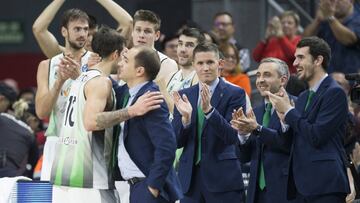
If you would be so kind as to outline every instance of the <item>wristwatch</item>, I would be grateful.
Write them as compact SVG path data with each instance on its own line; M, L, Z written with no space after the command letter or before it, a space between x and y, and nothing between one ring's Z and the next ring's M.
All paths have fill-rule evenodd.
M254 129L253 133L256 135L259 135L261 133L262 129L263 126L259 125L256 125L258 126Z
M326 19L329 23L333 22L336 18L332 15L330 17L329 15Z

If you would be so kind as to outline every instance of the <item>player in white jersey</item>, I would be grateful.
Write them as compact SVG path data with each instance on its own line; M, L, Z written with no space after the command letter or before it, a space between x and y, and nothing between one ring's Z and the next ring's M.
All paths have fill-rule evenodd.
M52 161L55 153L54 147L59 133L59 123L64 115L65 105L69 92L72 81L78 77L81 71L80 64L86 64L90 53L85 50L84 48L88 34L88 23L89 19L86 13L78 9L71 9L64 12L62 23L61 32L65 40L65 52L47 60L40 62L37 74L37 86L38 88L35 101L36 107L36 112L39 118L43 119L50 116L49 127L46 133L47 139L44 147L42 171L41 174L41 180L49 180ZM64 59L71 62L65 65Z
M115 112L115 98L112 89L112 84L108 76L115 73L119 66L124 45L124 39L114 30L103 26L94 36L92 47L102 58L101 62L94 66L89 68L88 72L84 72L72 83L66 106L65 115L61 123L60 137L55 148L57 152L51 173L51 181L54 185L53 198L53 202L118 202L119 198L114 188L114 183L112 171L113 167L113 149L118 146L113 146L113 123L109 122L103 122L102 119L107 115L115 115L112 120L123 121L137 115L141 115L156 107L157 103L155 101L155 106L146 104L143 99L138 103L127 109L122 109ZM149 96L142 97L151 100ZM156 97L161 99L161 95Z
M160 32L161 20L159 16L155 13L149 10L138 10L134 15L133 20L133 24L132 37L134 46L143 45L150 47L154 49L154 43L158 40L160 36ZM160 58L161 64L160 70L155 81L164 80L166 86L171 76L178 70L176 62L172 59L160 52L158 52Z
M34 23L32 29L33 29L33 33L41 49L46 56L50 58L60 53L64 52L65 47L61 46L57 40L54 36L48 29L49 26L55 17L55 16L65 2L65 0L53 0L43 11L38 17ZM117 30L126 40L130 37L132 25L132 17L119 5L115 1L111 0L96 0L100 5L105 8L118 24ZM91 47L91 43L93 34L97 32L97 25L96 18L92 16L89 16L90 19L89 24L89 31L87 41L85 47L86 50L92 51ZM98 62L96 59L96 63Z

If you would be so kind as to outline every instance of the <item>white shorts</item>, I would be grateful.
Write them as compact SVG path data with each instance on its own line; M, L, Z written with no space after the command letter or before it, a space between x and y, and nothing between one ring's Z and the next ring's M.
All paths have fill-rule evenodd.
M56 151L56 144L59 138L56 136L47 136L46 139L43 152L43 161L41 171L41 176L40 180L45 181L50 181L51 174L52 164L53 163Z
M120 203L120 200L117 192L115 189L105 190L89 188L79 188L75 187L59 186L54 185L53 187L53 191L52 202L55 203L110 203Z

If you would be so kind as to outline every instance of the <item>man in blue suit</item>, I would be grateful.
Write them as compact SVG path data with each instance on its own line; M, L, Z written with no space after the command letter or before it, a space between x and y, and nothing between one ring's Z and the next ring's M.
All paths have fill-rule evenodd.
M198 44L193 52L194 66L200 82L201 83L173 94L176 108L174 112L173 126L177 137L177 142L178 148L184 147L183 153L180 159L178 174L185 197L180 201L186 203L195 203L242 202L243 182L239 158L236 152L236 146L239 142L236 130L232 128L229 122L230 121L233 110L241 107L245 109L245 90L225 82L219 78L219 65L220 67L219 51L216 45L212 44Z
M241 108L236 114L233 114L232 126L239 131L241 144L240 147L242 160L244 163L251 161L250 170L250 178L246 201L248 203L281 203L294 202L288 200L285 193L287 184L287 172L290 147L290 139L281 139L282 133L288 131L288 126L281 123L276 113L272 107L268 97L264 91L269 91L274 93L278 92L281 87L285 87L289 79L289 72L287 64L281 60L276 58L264 58L260 63L256 75L256 85L259 92L264 98L264 103L248 113L246 118Z
M182 197L179 181L172 166L175 157L176 143L176 139L169 118L169 112L165 102L163 102L155 109L142 116L135 117L121 124L120 134L118 138L117 161L120 171L121 179L128 181L130 185L130 202L133 203L137 202L156 203L174 202ZM119 78L126 82L124 97L121 102L123 108L134 104L140 96L150 91L159 91L158 86L152 81L156 76L160 68L160 61L157 53L153 49L142 46L137 46L124 53L119 70Z
M330 49L328 44L323 40L317 37L304 38L298 43L295 55L294 65L297 69L297 75L299 79L307 82L310 88L306 91L300 94L293 108L283 87L277 94L266 91L270 101L286 123L293 129L292 138L292 146L290 156L290 160L288 186L288 197L297 199L303 202L328 203L341 203L345 202L346 194L350 192L348 180L345 167L346 157L343 147L343 139L348 110L346 96L344 92L341 88L326 72L330 58Z

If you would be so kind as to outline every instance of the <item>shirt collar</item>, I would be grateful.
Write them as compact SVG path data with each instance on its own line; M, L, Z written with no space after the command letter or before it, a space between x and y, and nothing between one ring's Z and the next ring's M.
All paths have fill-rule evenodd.
M320 79L322 80L320 80L312 87L309 89L315 92L317 91L321 84L328 75L327 73Z
M138 84L135 86L129 89L129 91L130 97L134 97L143 86L149 82L150 81L148 81Z

